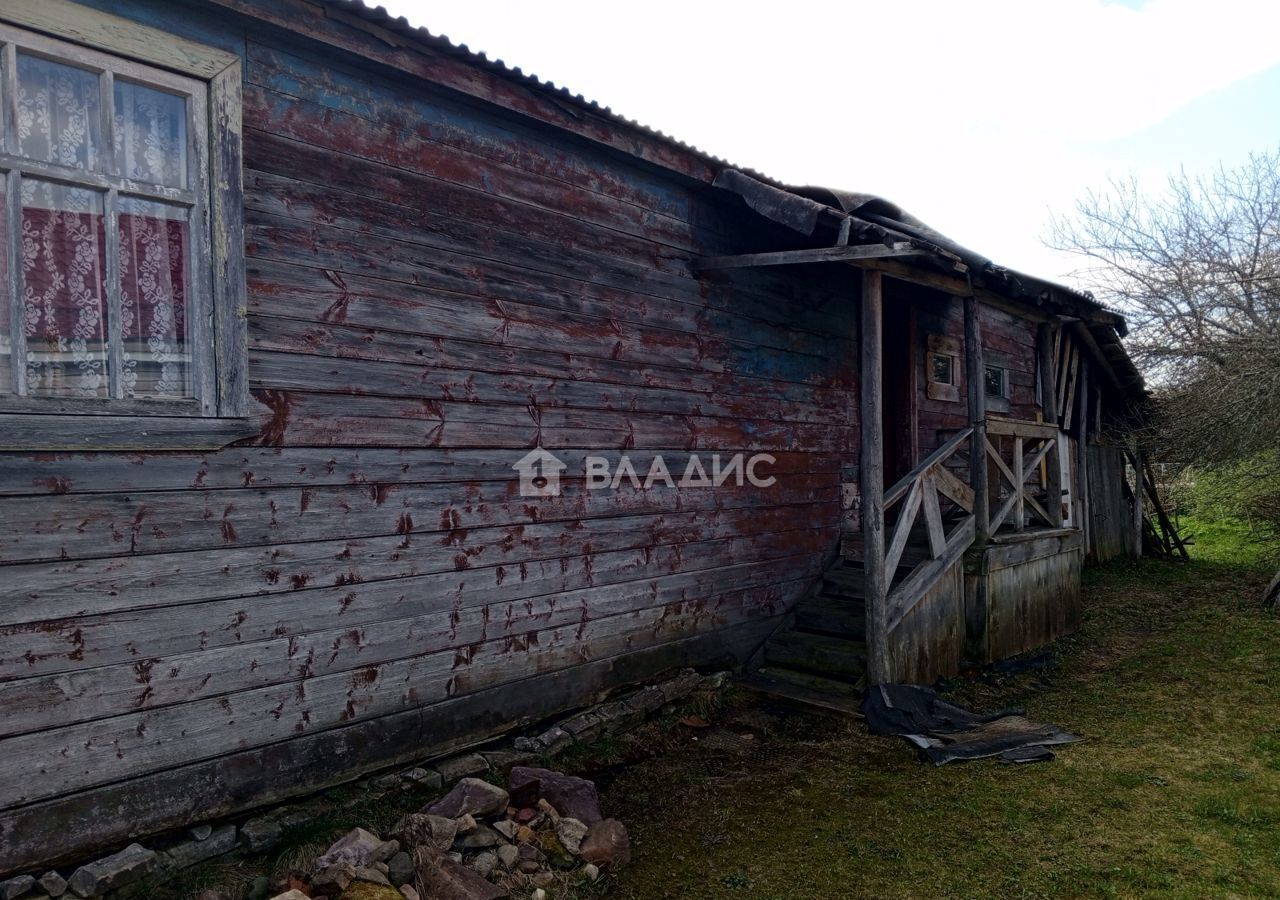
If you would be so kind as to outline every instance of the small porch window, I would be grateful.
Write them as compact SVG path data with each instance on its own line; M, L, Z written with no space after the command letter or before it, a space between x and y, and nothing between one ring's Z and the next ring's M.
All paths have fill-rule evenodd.
M985 393L987 397L1007 399L1009 395L1009 384L1008 371L1005 367L987 365L985 369Z
M926 344L927 350L926 359L927 396L931 399L952 402L960 401L959 388L960 375L959 362L961 351L959 341L949 336L938 334L928 334Z

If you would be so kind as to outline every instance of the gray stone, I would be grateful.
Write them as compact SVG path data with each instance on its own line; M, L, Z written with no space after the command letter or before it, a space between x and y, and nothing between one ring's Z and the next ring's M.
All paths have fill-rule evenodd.
M659 684L668 703L674 702L687 696L702 685L703 679L694 669L684 669L673 677Z
M452 818L422 813L416 813L404 817L396 824L391 833L398 838L403 848L407 850L424 845L440 850L448 850L452 845L458 830L457 822Z
M420 767L415 767L402 773L403 779L420 787L432 789L438 789L443 787L444 781L443 776L436 770Z
M421 900L420 896L415 888L410 884L405 884L400 886L399 889L405 900Z
M193 839L199 841L203 841L209 838L213 831L213 826L207 823L191 827L188 831L189 836Z
M400 851L388 860L388 870L387 874L390 881L394 886L398 886L413 882L415 875L412 857L406 851Z
M582 841L588 831L588 826L579 820L569 817L564 817L556 824L556 833L561 843L568 852L575 856L579 855Z
M462 778L448 794L426 807L422 812L456 818L469 814L477 816L487 816L505 811L508 804L508 791L477 778Z
M554 755L565 749L573 743L572 735L557 726L531 738L520 737L513 741L513 747L517 750L530 752L543 755Z
M719 690L726 686L732 678L732 672L728 671L721 671L704 677L702 683L701 687L706 690Z
M470 868L482 877L488 879L492 874L498 865L497 854L491 851L486 851L476 855L470 862Z
M520 849L513 845L508 844L497 847L496 854L499 862L503 868L509 871L515 868L518 864L520 860Z
M240 829L240 843L251 852L261 852L269 849L279 842L284 833L313 821L315 813L301 809L281 809L245 822Z
M504 776L508 775L513 766L526 764L535 760L535 754L529 751L509 750L493 750L489 751L482 751L481 755L485 758L490 768L494 772Z
M469 834L475 831L479 824L473 815L469 813L458 817L455 821L457 828L457 833L461 835Z
M514 767L510 777L511 795L522 805L535 797L545 799L563 816L577 819L589 826L601 820L598 793L594 784L588 780L542 768Z
M384 861L399 850L399 844L395 842L384 842L376 835L362 828L355 828L331 845L325 854L316 859L314 868L318 870L342 864L346 864L356 868L366 867L380 861Z
M629 838L626 828L617 819L606 819L592 825L581 842L580 855L584 862L595 864L602 870L612 870L628 864L631 857Z
M265 876L257 876L251 883L246 895L246 900L265 900L271 893L271 883L269 878Z
M36 885L36 879L29 875L21 875L0 882L0 900L12 900L27 895Z
M309 900L308 895L296 889L292 889L286 892L275 896L270 900Z
M173 871L190 867L217 856L230 852L235 849L237 838L237 831L234 825L226 825L211 831L204 839L187 841L170 848L159 855L158 868L164 871Z
M469 850L485 849L496 846L502 843L502 838L497 831L481 823L471 832L455 839L454 849Z
M641 689L625 698L622 702L643 715L652 714L666 704L666 696L660 687L653 685Z
M582 867L581 874L588 880L592 882L598 880L600 873L599 867L592 863L588 863Z
M588 742L594 740L604 733L605 720L593 710L588 710L558 724L560 728L571 735L576 742Z
M311 879L311 893L324 896L337 896L346 890L356 878L356 867L348 862L341 862L318 869Z
M391 883L387 875L375 867L371 866L359 867L355 870L355 880L390 887Z
M507 841L514 842L516 838L517 831L519 827L515 821L508 819L503 819L494 823L492 827Z
M56 871L52 870L42 875L38 882L42 890L51 898L59 898L67 891L67 881Z
M449 856L427 848L419 848L415 855L415 866L424 895L435 900L498 900L509 896L508 891L491 883L471 869L454 860Z
M488 763L483 756L477 753L470 753L433 762L432 766L442 777L446 783L457 781L467 777L479 775L488 772Z
M136 881L149 873L157 866L158 854L136 843L113 855L81 867L74 872L68 883L69 890L78 897L85 898L98 897L110 890L118 888Z

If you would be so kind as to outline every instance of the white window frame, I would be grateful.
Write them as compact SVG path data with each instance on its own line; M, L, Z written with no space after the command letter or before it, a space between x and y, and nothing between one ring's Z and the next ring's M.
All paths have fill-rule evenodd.
M0 399L0 450L115 449L215 449L258 432L249 417L241 155L241 62L239 56L66 0L6 0L0 6L0 75L5 103L0 111L0 171L8 171L9 228L20 227L20 194L14 190L24 176L93 188L106 194L107 228L114 227L113 206L119 196L133 196L186 206L189 210L190 262L189 308L194 400L125 399L119 387L120 341L110 343L111 398L23 397L7 385ZM188 190L138 184L114 172L96 173L20 158L16 149L15 60L19 50L96 71L107 86L117 73L128 81L190 96L188 137L193 163ZM21 261L10 257L10 282L2 291L15 315L20 309ZM109 276L108 315L119 315L119 285ZM21 343L15 342L13 368L22 377ZM104 122L104 145L109 150L110 122Z

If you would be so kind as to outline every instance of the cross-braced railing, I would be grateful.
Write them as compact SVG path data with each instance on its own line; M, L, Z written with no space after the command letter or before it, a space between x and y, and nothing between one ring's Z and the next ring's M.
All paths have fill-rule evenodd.
M1047 527L1055 528L1063 526L1061 459L1062 436L1057 426L1044 423L991 418L986 421L985 451L999 476L999 488L991 498L993 509L986 532L993 534L1006 524L1019 531L1024 530L1030 517ZM1041 503L1035 493L1043 487L1045 502Z
M939 577L958 560L975 536L975 492L948 468L947 464L966 442L973 453L974 428L965 428L952 437L888 490L884 498L885 513L901 503L885 552L883 564L889 586L886 598L888 629L891 633ZM928 545L928 558L918 563L906 577L897 583L893 581L915 526L922 514ZM948 532L943 513L944 502L960 514Z

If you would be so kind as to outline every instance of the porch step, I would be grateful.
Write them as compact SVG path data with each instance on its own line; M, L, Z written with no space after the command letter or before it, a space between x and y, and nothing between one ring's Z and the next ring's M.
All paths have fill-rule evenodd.
M766 665L838 677L854 681L866 672L866 648L864 643L821 634L816 634L802 631L788 630L776 634L766 642L764 650Z
M833 597L823 591L821 595L801 601L794 609L796 627L802 631L829 634L861 642L865 640L865 608L861 599L851 599L839 596Z
M859 716L860 695L858 686L784 669L768 667L744 676L737 681L740 686L769 698L815 712L843 716Z

